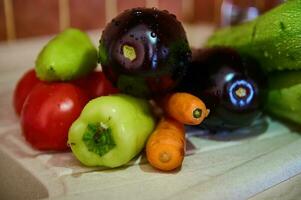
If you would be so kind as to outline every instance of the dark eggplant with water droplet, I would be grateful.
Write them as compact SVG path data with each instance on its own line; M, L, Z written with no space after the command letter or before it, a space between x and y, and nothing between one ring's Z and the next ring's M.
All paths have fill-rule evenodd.
M210 110L210 114L203 122L201 126L205 127L213 131L224 130L232 130L248 126L261 115L261 111L266 93L265 89L267 85L265 76L261 70L258 63L249 57L239 55L235 50L224 47L219 47L217 48L204 49L193 52L193 58L186 74L178 89L178 90L188 92L197 96L202 99Z
M141 97L151 97L165 93L173 89L179 82L185 73L187 66L191 59L191 51L187 39L186 34L182 26L173 15L165 11L161 11L157 9L149 8L136 8L125 11L112 20L105 28L100 41L99 52L99 60L106 75L122 92Z

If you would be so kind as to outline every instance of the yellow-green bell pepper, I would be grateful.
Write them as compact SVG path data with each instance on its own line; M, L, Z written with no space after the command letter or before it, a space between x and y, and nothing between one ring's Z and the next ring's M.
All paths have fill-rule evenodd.
M147 139L155 127L155 119L152 114L148 101L129 96L128 95L118 94L119 95L104 96L91 100L84 108L80 116L72 125L69 130L68 142L75 156L86 166L96 166L117 167L126 164L142 150L145 145Z

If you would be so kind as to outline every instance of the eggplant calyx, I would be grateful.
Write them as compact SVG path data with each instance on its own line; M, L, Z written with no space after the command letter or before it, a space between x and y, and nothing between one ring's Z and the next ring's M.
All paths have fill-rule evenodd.
M235 91L235 93L239 98L243 98L247 96L247 92L246 88L240 87Z
M124 45L123 45L122 49L123 53L123 56L131 61L134 61L136 58L137 57L136 52L134 47L126 44Z

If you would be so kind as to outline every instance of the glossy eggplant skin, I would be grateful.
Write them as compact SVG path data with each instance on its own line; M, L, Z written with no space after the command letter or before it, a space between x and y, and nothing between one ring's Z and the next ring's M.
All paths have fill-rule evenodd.
M176 19L175 15L153 8L135 8L130 10L126 10L111 21L105 28L100 39L99 52L99 61L105 74L122 92L141 97L151 97L165 93L175 87L184 75L187 66L191 59L191 51L186 36L186 34L180 22Z
M193 52L193 59L189 67L186 75L177 90L189 92L197 96L202 99L210 110L210 113L204 122L200 125L213 131L226 130L232 130L249 126L252 122L262 114L262 108L265 96L266 81L265 76L261 70L258 63L249 57L239 55L235 50L224 47L216 47L218 48L204 49Z

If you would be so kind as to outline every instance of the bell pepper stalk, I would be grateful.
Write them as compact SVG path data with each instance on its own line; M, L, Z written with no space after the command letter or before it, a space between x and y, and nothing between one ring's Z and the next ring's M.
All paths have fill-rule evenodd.
M115 95L99 97L90 101L84 108L78 119L74 121L69 130L68 137L68 143L70 146L75 157L83 164L87 166L99 166L112 167L110 168L121 166L127 163L142 151L149 136L152 132L155 126L155 119L152 114L150 105L148 101L127 95L123 94L117 94Z

